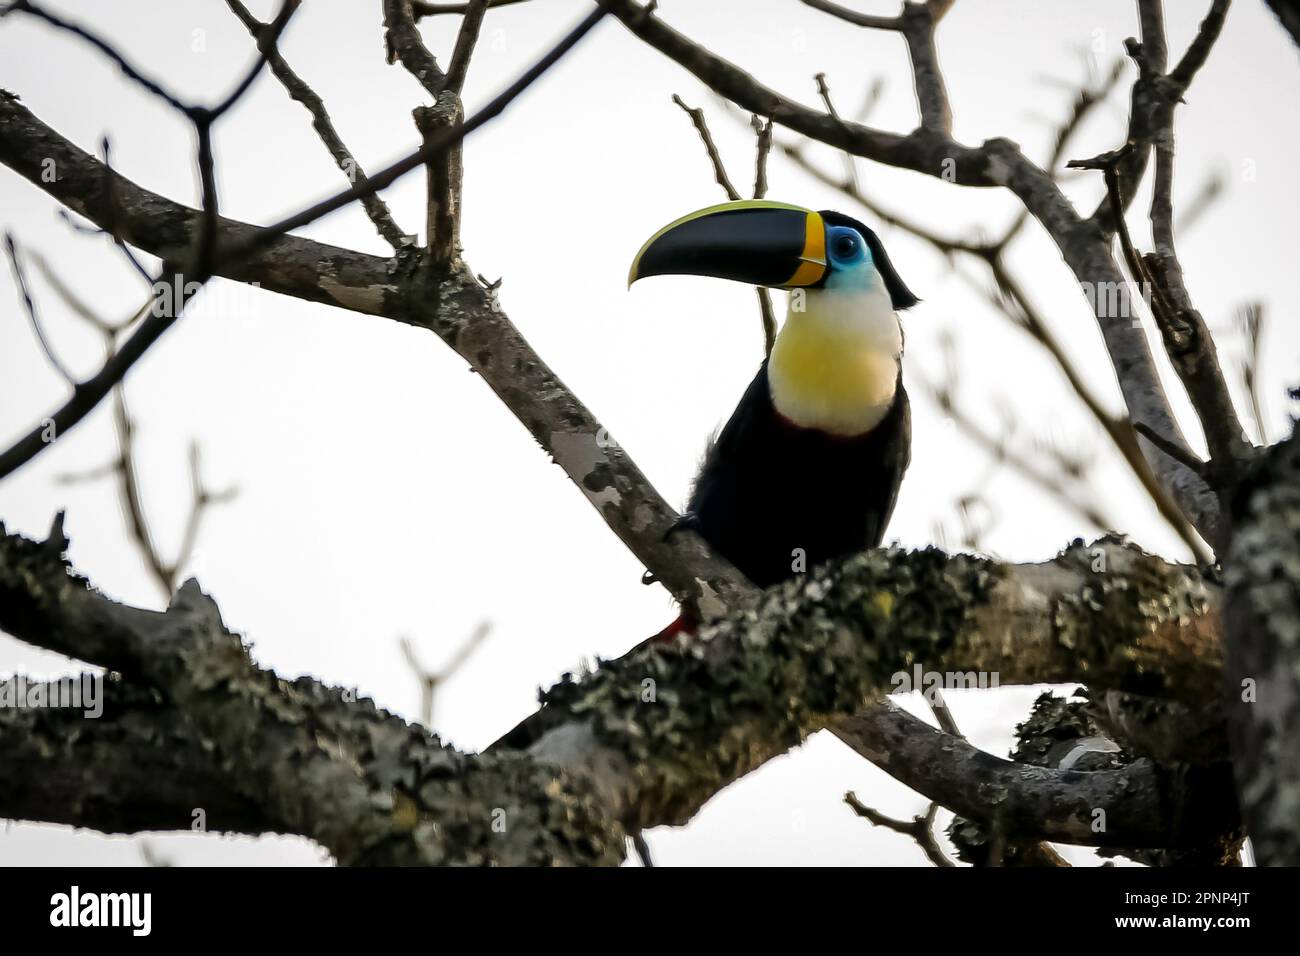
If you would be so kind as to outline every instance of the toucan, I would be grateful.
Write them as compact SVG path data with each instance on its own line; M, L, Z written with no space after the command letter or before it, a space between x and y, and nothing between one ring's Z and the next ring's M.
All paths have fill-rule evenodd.
M710 276L790 291L788 313L771 350L728 421L708 446L685 512L675 528L691 527L760 589L769 587L827 560L880 545L910 459L910 410L900 368L904 339L897 313L918 301L895 271L878 236L862 222L841 213L764 200L743 200L694 211L659 230L642 247L630 267L629 282L661 275ZM667 641L697 624L685 613L652 640Z

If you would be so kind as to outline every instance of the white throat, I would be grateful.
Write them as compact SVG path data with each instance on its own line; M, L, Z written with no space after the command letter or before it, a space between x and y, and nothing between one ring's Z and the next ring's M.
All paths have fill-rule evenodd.
M876 427L887 414L895 396L903 345L901 329L885 285L877 278L866 287L802 289L792 291L786 320L776 339L768 364L769 388L776 410L796 425L846 436L860 435Z

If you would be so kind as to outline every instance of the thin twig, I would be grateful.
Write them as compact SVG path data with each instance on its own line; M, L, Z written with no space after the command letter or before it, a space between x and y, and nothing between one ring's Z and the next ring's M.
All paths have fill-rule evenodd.
M882 98L886 87L886 79L882 76L877 76L868 88L861 105L855 117L855 122L863 124L868 120Z
M1173 442L1153 429L1146 422L1136 422L1134 426L1135 431L1141 435L1163 452L1199 474L1206 475L1208 463L1199 458L1187 449Z
M773 141L773 123L770 118L763 122L756 114L752 119L756 135L755 177L753 191L753 198L762 199L766 197L768 186L767 168ZM775 342L777 327L775 314L769 290L763 287L757 287L756 294L758 299L763 327L765 354L770 354Z
M77 385L77 379L59 358L46 335L38 314L37 308L20 261L18 248L12 233L5 232L5 244L15 281L36 338L49 363L66 382L75 389Z
M923 695L929 708L940 728L952 736L964 739L964 734L960 731L954 716L939 688L934 688L932 693Z
M1060 478L1041 467L1037 461L1017 452L1005 442L991 435L963 412L947 387L941 387L922 381L923 385L944 414L970 439L995 461L1009 465L1013 470L1045 491L1058 501L1076 511L1080 516L1102 530L1113 530L1118 525L1103 512L1099 505L1079 499Z
M117 474L119 478L119 493L131 535L135 539L147 569L166 599L173 593L174 574L162 558L151 530L143 504L135 458L135 426L128 412L124 387L118 384L113 393L113 411L119 455Z
M0 17L19 12L28 14L66 32L81 38L97 49L116 64L123 74L144 89L180 112L187 113L190 107L165 89L160 83L150 78L135 67L120 53L107 42L85 28L66 20L35 5L27 0L14 0L0 11Z
M264 51L271 70L292 98L304 106L311 115L313 127L340 169L350 181L364 183L368 181L365 172L340 137L320 96L292 69L279 51L273 45ZM409 239L396 223L386 203L377 194L371 194L360 200L367 214L382 237L398 252L409 243ZM240 0L227 0L228 6L254 38L266 36L266 25L257 20Z
M237 84L227 96L212 109L194 108L190 111L191 119L195 118L196 111L206 114L210 120L216 120L226 113L247 91L258 77L270 54L275 51L278 42L290 18L299 7L301 0L284 0L276 17L262 29L257 37L258 57L241 82Z
M742 196L732 183L718 149L713 139L702 108L691 108L675 93L672 99L690 118L704 146L717 182L731 201L741 200ZM767 178L767 162L772 144L772 124L769 119L765 124L756 115L751 119L757 136L755 167L754 199L764 198L768 187ZM776 319L769 292L760 286L756 291L764 338L765 355L770 355L776 336Z
M637 830L632 833L632 840L634 849L644 868L654 868L653 858L648 844L644 837L643 831Z
M889 817L864 804L851 791L845 793L844 801L858 816L868 820L873 826L879 826L908 837L914 840L930 862L937 867L954 867L955 865L943 852L939 845L933 829L939 805L931 801L925 816L917 816L909 823Z
M420 721L427 727L432 727L436 691L457 673L491 633L492 623L486 620L479 623L446 663L439 670L432 670L422 663L410 639L404 636L400 640L399 645L409 667L416 677L421 689Z
M1074 135L1096 106L1106 101L1117 85L1124 72L1124 59L1117 58L1103 81L1095 87L1085 83L1078 88L1068 116L1057 128L1052 147L1043 168L1054 177L1059 178L1061 171L1059 167L1066 154L1067 149ZM1000 240L993 245L998 248L1006 248L1018 234L1029 219L1029 211L1022 207Z
M459 95L462 91L472 54L477 41L483 20L490 0L468 0L465 11L455 44L451 62L448 68L443 90Z
M814 80L820 97L829 115L839 121L840 117L833 103L825 72L820 72L815 75ZM854 191L860 192L861 188L857 172L856 159L850 151L844 150L842 154L846 172L846 181L852 184Z
M818 9L846 22L859 26L876 29L895 31L902 31L903 25L901 16L890 17L866 14L849 9L829 0L801 0L806 5Z
M1177 223L1178 231L1185 235L1201 220L1204 215L1224 193L1226 186L1224 177L1217 172L1212 172L1205 179L1191 200L1186 202L1177 213Z
M1145 294L1166 351L1197 412L1217 471L1222 473L1245 452L1245 438L1217 358L1212 339L1199 313L1192 307L1182 282L1182 274L1173 245L1171 188L1173 153L1171 144L1157 145L1156 181L1151 208L1152 229L1158 253L1143 256L1136 250L1125 220L1120 167L1136 147L1131 140L1119 148L1088 159L1070 161L1071 168L1102 170L1113 222L1130 275Z
M125 331L141 317L143 309L138 308L129 315L115 323L109 322L97 314L74 290L69 287L43 257L38 253L27 250L26 255L43 279L55 292L67 307L78 317L85 321L103 335L111 337L119 335Z
M422 18L443 15L465 15L473 4L474 0L466 2L440 3L426 2L421 0L413 0L412 5L414 17L417 22ZM525 0L488 0L487 8L495 8L519 3Z
M123 74L150 93L193 120L206 115L211 121L220 117L238 101L253 83L266 60L263 54L228 94L211 108L186 103L135 67L110 44L86 28L58 16L26 0L13 0L0 14L4 16L14 12L27 13L63 31L79 37L93 46L115 63ZM273 46L302 0L284 0L279 12L268 28L266 35L268 42Z
M753 190L753 198L762 199L766 197L768 189L768 178L767 171L769 158L773 142L773 122L769 119L763 121L755 114L751 120L757 137L755 167L755 174Z
M448 129L425 144L419 149L371 176L367 185L358 184L261 229L256 235L223 251L223 266L239 262L263 249L277 237L313 222L369 194L385 188L407 173L426 164L432 156L458 142L502 113L512 102L570 51L604 17L605 9L597 9L581 20L545 54L511 84L462 124Z
M687 105L678 94L673 94L672 99L690 118L705 148L713 170L716 181L730 200L736 201L743 198L730 180L716 145L709 130L702 108L693 108Z
M154 278L127 244L121 235L116 219L116 212L119 205L117 197L116 176L112 162L112 145L109 136L104 136L101 140L101 149L105 192L108 198L109 217L103 229L113 242L115 246L133 269L143 280L150 289L154 288Z
M1247 346L1247 352L1242 364L1243 383L1250 399L1257 432L1261 444L1267 446L1270 442L1268 424L1260 384L1260 369L1265 321L1264 305L1253 301L1243 306L1239 313L1239 321Z
M1072 389L1108 436L1163 517L1200 563L1211 563L1212 559L1194 528L1155 475L1135 439L1133 425L1129 419L1117 417L1108 412L1096 398L1062 346L1051 332L1045 319L1030 301L1027 292L1005 266L1002 252L991 252L986 258L998 288L1004 292L1016 308L1015 318L1051 355ZM993 302L1006 313L1005 305Z
M934 38L935 27L952 5L953 0L928 0L924 3L904 3L902 13L892 18L857 13L829 0L802 0L805 4L826 12L844 21L859 26L896 32L904 37L909 52L922 128L938 131L947 134L951 132L952 116L942 72L939 68Z
M417 26L411 0L383 0L383 8L387 62L391 64L398 62L413 76L436 101L445 87L446 74L439 66L435 57L424 43Z

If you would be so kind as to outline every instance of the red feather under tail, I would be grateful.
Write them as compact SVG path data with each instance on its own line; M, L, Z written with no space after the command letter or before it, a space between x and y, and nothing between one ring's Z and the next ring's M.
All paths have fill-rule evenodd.
M697 624L693 616L683 610L676 619L659 632L646 640L642 644L665 643L670 643L680 634L693 632L696 628Z

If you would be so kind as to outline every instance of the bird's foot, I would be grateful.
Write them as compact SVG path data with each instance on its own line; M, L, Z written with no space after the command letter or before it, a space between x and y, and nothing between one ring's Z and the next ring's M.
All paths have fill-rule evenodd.
M664 533L662 540L666 542L674 535L684 530L689 530L699 532L702 526L699 516L695 512L688 511L681 514Z
M702 529L699 517L694 512L688 511L679 515L664 533L661 540L666 543L673 535L685 530L692 530L698 532ZM658 578L652 571L646 570L642 578L642 584L647 585L657 583Z

